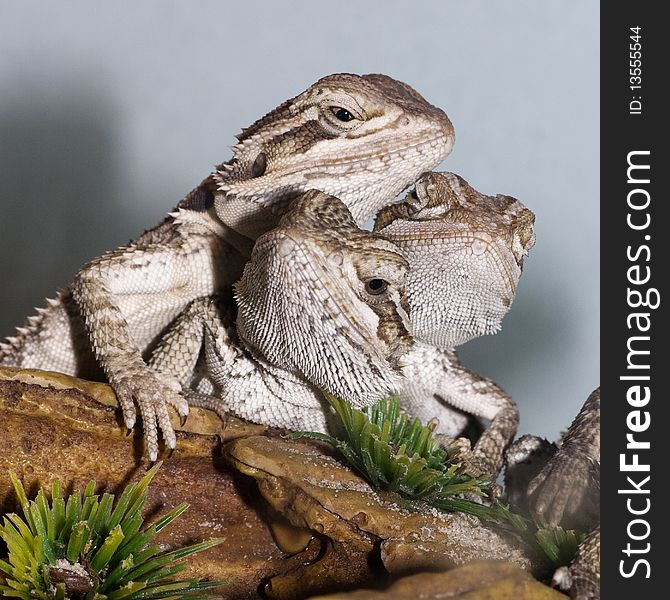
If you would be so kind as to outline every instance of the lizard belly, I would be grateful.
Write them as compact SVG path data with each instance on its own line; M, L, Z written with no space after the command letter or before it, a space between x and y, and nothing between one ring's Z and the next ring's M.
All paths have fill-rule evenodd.
M132 287L148 290L143 293L120 294L115 298L119 309L125 319L134 342L143 353L152 348L167 326L195 300L209 296L231 286L241 275L245 261L240 253L223 239L209 232L202 234L191 232L180 245L180 256L164 262L163 267L159 261L148 269L138 269L137 277L144 279L141 285ZM158 292L151 288L151 279L168 283Z

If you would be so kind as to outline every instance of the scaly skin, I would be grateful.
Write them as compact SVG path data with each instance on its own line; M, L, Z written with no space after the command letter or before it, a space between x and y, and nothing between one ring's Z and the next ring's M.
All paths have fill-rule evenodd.
M328 413L320 390L328 390L356 406L368 405L396 388L400 379L399 359L411 348L405 291L408 264L397 248L378 235L359 229L346 207L336 198L313 190L294 201L275 229L260 237L234 293L239 307L235 329L229 303L201 300L194 302L183 316L177 319L152 356L151 364L162 372L175 375L187 385L204 341L206 373L216 386L215 397L194 397L195 403L215 410L223 416L229 411L244 418L273 426L321 431L327 430Z
M184 198L164 221L128 245L93 260L78 273L70 286L0 348L0 364L54 370L84 377L94 377L99 366L116 391L128 428L135 426L135 402L140 406L150 459L157 458L157 424L164 431L166 446L173 448L176 440L168 422L167 404L172 404L183 417L189 411L175 380L157 375L143 359L169 323L194 300L224 290L239 278L255 237L275 226L290 200L309 188L335 194L347 204L358 223L362 223L418 178L423 171L433 168L449 154L454 140L453 127L444 112L428 103L410 87L386 76L338 74L323 78L295 98L288 100L240 134L232 157Z
M543 517L551 524L578 522L583 526L593 526L579 548L576 558L568 569L560 569L553 578L557 585L570 593L571 597L577 600L597 600L600 596L600 536L599 513L600 473L600 391L598 387L589 397L568 430L559 449L542 470L531 482L528 491L535 514Z
M280 226L257 241L252 256L235 288L238 311L236 323L240 341L251 351L262 356L275 367L300 374L318 388L327 390L355 406L367 405L375 401L383 391L392 389L398 381L399 360L411 347L405 288L408 272L407 262L395 246L378 235L359 229L346 206L334 197L312 190L295 201L290 212L280 221Z
M600 443L600 391L598 387L588 398L563 439L560 448L531 482L528 488L528 493L531 499L533 513L544 517L552 526L568 520L578 518L585 508L590 508L589 512L594 512L592 508L584 505L598 499L594 491L599 489Z
M449 436L458 435L465 426L467 414L492 421L475 445L469 457L462 447L461 452L471 472L497 473L502 465L504 451L516 433L518 422L518 409L510 397L494 383L470 371L459 363L454 347L480 335L496 333L515 296L524 258L534 243L534 215L517 200L506 195L487 196L478 192L454 173L430 173L421 178L403 203L387 207L377 217L374 229L402 250L410 265L407 290L413 334L418 342L405 358L404 384L397 392L408 411L423 418L437 417L441 421L437 430Z
M390 208L398 218L379 217L383 227L377 234L359 230L342 205L320 193L309 193L298 201L275 229L259 239L235 293L240 307L235 331L232 314L224 302L198 303L177 320L151 360L158 370L176 375L183 385L192 385L191 374L204 339L206 362L202 370L215 382L214 399L199 395L194 401L224 415L226 411L269 425L325 431L328 419L319 390L326 390L357 406L367 405L395 391L406 409L426 420L439 415L443 432L456 435L466 427L469 414L491 419L493 423L477 444L468 464L488 473L498 472L504 449L516 430L518 415L514 402L498 387L461 366L452 350L428 345L430 331L437 340L469 338L495 329L514 297L522 258L532 244L532 215L515 200L482 197L454 175L431 174L424 176L408 199L416 207L412 214L405 203ZM406 271L397 257L404 254L412 266L406 283L414 332L423 328L425 341L410 347L404 317L407 305L399 275ZM383 292L370 296L362 282L375 282ZM450 277L466 273L468 283L450 284ZM472 311L469 330L462 310ZM432 321L426 326L421 315L427 315ZM457 191L461 202L447 193ZM213 392L198 384L199 392ZM440 208L425 204L445 202ZM480 296L482 305L470 300ZM505 303L496 297L504 292Z
M443 172L425 174L403 201L383 209L377 216L374 229L401 248L411 266L408 284L408 298L411 307L413 330L416 338L441 348L453 348L481 335L496 333L515 296L524 258L535 243L533 213L514 198L502 195L488 196L480 193L456 174Z
M600 388L592 392L564 436L558 449L553 445L553 453L547 442L533 436L524 436L510 447L507 454L506 484L518 497L525 486L527 490L526 502L531 512L551 525L561 525L590 531L580 546L577 556L570 567L558 569L554 576L554 583L562 589L569 592L572 598L583 600L595 600L600 597L600 538L599 515L600 467ZM532 464L531 469L524 473L523 464Z
M556 573L553 580L557 583L562 583L561 588L569 591L571 597L575 600L599 600L600 596L600 525L596 525L587 535L579 547L576 557L568 569L568 578L563 578L561 573Z

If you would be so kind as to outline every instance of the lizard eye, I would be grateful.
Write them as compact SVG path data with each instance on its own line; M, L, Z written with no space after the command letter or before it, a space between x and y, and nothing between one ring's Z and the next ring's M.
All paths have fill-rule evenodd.
M349 111L342 107L332 106L330 109L334 116L339 120L343 122L349 122L355 118Z
M251 168L251 174L254 178L262 176L265 172L267 167L267 157L264 152L260 152L257 156Z
M373 295L379 295L383 293L387 290L388 286L388 282L382 279L375 278L367 281L365 285L365 290L368 294Z

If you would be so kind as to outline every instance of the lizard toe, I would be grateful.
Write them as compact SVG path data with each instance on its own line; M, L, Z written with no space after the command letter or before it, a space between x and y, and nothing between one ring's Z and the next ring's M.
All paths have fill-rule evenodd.
M124 423L128 430L132 430L135 426L137 415L133 395L134 397L132 386L126 381L122 380L117 383L112 385L122 412Z
M182 395L178 393L179 385L172 377L157 373L147 366L146 369L136 370L131 376L121 377L112 383L123 413L124 421L128 428L132 429L136 423L136 405L141 415L147 455L153 463L157 460L159 452L159 431L162 436L168 449L176 448L176 435L169 416L168 405L172 406L182 418L187 416L189 411L188 403Z
M142 423L147 456L152 463L157 461L159 448L158 441L158 430L155 411L153 406L150 402L146 402L146 398L138 398L138 403L142 419Z
M172 426L167 409L166 404L161 404L156 407L156 416L166 447L171 450L176 447L176 435Z
M223 398L193 391L189 391L186 395L189 405L208 409L213 411L225 422L230 414Z

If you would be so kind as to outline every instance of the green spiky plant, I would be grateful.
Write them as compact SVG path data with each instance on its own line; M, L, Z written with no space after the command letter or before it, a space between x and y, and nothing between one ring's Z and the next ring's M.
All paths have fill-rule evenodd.
M546 567L552 571L560 567L569 565L575 557L579 544L584 540L585 534L576 530L567 530L559 526L550 526L544 522L536 522L511 511L507 506L496 500L491 507L491 521L504 526L511 526L513 531L526 542L541 559Z
M485 518L489 513L488 508L479 503L459 497L466 493L486 496L492 482L485 476L474 477L457 473L459 464L449 462L447 451L434 438L432 428L424 425L416 418L410 420L407 414L400 410L397 398L384 399L369 407L358 409L328 393L326 397L337 413L346 439L342 440L328 435L314 432L295 432L292 437L304 437L324 441L335 447L356 470L360 473L376 488L396 492L405 498L423 500L437 507L452 511L467 512Z
M138 483L128 485L116 502L113 494L94 495L96 482L90 481L83 493L77 491L65 499L58 480L51 487L51 503L41 489L34 500L28 500L23 486L14 473L9 473L23 512L23 518L14 513L5 515L0 528L0 537L7 546L7 560L0 560L0 569L6 580L4 585L0 584L0 595L27 600L64 600L68 598L84 600L142 600L192 598L208 598L202 592L229 582L188 579L176 581L171 578L187 567L178 560L220 544L222 540L214 539L169 552L153 541L157 533L187 510L189 504L183 503L155 522L143 527L144 519L141 513L148 496L147 489L161 463L152 468Z
M349 464L378 489L394 491L411 500L422 500L431 505L449 511L470 513L491 524L502 527L517 534L535 551L548 568L566 565L572 561L584 536L579 532L537 523L513 512L496 499L488 506L462 497L466 493L484 497L490 494L491 480L483 476L474 477L458 472L460 465L450 458L447 451L433 436L433 428L422 424L417 418L411 419L400 410L398 399L392 396L366 408L358 409L330 394L325 395L338 416L344 439L315 432L294 432L290 437L315 439L329 443L341 453Z

